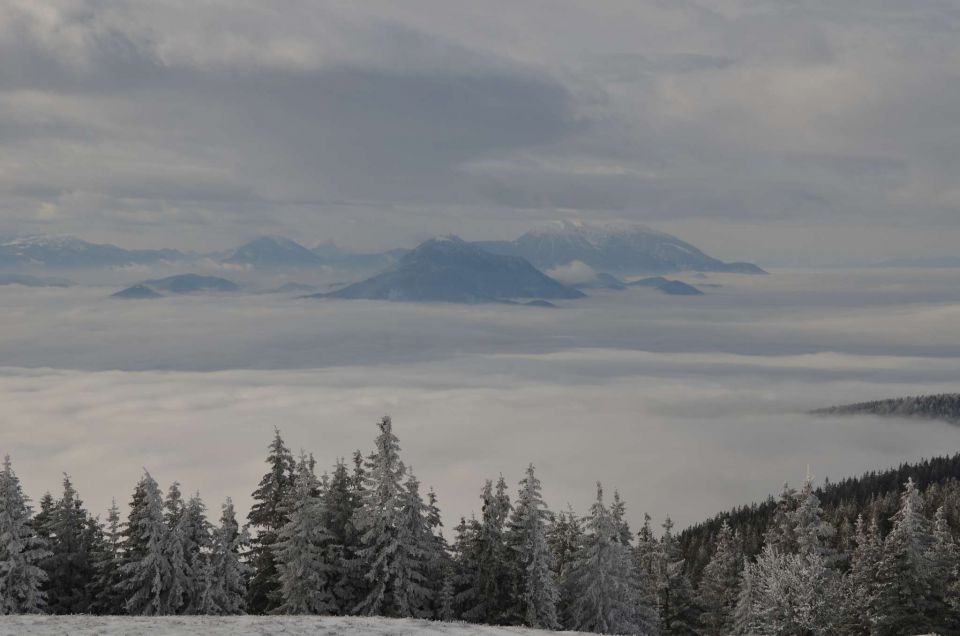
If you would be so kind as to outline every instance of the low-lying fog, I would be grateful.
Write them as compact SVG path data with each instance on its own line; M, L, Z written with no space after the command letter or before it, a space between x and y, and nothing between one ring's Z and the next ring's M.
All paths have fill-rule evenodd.
M782 481L800 482L808 465L817 478L837 478L960 449L960 428L937 422L809 417L805 410L837 403L957 389L960 358L960 271L779 272L765 277L711 275L705 279L677 276L694 284L718 284L701 297L671 297L649 289L603 292L551 309L494 305L463 306L293 299L289 296L247 294L124 301L109 299L110 288L37 289L0 287L0 417L0 452L9 452L32 498L58 488L62 470L70 473L90 508L102 512L113 495L124 505L143 466L165 484L177 478L185 491L200 490L213 512L228 494L244 509L265 467L262 462L275 424L292 448L313 451L323 467L357 448L369 451L379 415L393 414L405 458L425 484L436 488L448 527L478 508L483 479L502 474L515 485L528 461L537 465L549 503L585 511L598 479L625 496L634 524L646 510L660 520L668 512L682 526L726 508L777 492Z

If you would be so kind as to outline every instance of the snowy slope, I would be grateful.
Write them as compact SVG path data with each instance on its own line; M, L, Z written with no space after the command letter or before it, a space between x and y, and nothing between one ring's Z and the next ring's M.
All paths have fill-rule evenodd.
M121 636L208 636L261 636L269 634L281 634L289 636L312 635L332 636L339 635L402 636L406 635L447 636L542 636L558 633L537 630L403 619L403 620L357 617L171 617L149 618L74 616L0 616L0 636L18 636L26 634L44 636Z

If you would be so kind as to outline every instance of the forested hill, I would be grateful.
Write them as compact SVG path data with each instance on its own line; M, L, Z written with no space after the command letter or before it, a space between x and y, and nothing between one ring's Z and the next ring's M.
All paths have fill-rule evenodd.
M849 552L856 518L861 513L866 520L875 519L882 534L886 534L891 526L890 520L899 507L899 495L908 479L912 479L919 490L923 491L927 510L936 510L940 505L944 505L952 526L960 522L960 453L951 456L933 458L914 464L902 464L896 468L880 472L872 471L861 476L827 484L815 491L823 508L825 518L836 530L833 540L835 552L842 554ZM764 535L777 513L778 501L772 496L762 503L744 506L720 514L706 521L688 528L679 534L679 543L684 556L688 573L696 581L715 550L716 538L723 522L727 521L731 528L740 535L745 555L753 557L761 551Z
M812 414L823 415L855 415L862 414L901 417L912 417L930 419L938 419L953 423L960 424L960 394L941 394L937 395L919 396L874 401L838 406L815 410Z

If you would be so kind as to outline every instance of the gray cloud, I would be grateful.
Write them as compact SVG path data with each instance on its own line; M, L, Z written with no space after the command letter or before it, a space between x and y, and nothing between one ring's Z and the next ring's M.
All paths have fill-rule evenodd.
M266 230L374 246L452 230L479 237L500 237L555 216L643 220L703 238L705 248L737 258L797 262L808 256L810 245L790 229L801 223L820 235L851 226L869 226L877 258L948 249L957 241L958 163L953 123L960 100L956 10L940 0L901 3L725 2L706 8L694 2L610 2L599 12L593 3L501 3L481 12L426 0L411 5L292 2L279 9L252 2L186 4L176 1L150 4L65 0L54 3L11 2L0 9L0 105L0 232L65 231L140 245L184 243L186 248L219 247ZM813 256L820 261L869 259L865 249L852 256L839 240ZM751 226L752 247L735 236L743 225Z

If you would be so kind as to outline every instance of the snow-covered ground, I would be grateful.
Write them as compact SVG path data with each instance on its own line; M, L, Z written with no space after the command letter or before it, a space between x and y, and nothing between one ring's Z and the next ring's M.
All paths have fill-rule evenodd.
M264 636L277 634L291 636L333 636L342 634L372 636L438 635L451 636L536 636L557 633L517 628L414 620L355 617L178 617L143 618L77 616L0 616L0 636L38 635L43 636L180 636Z

